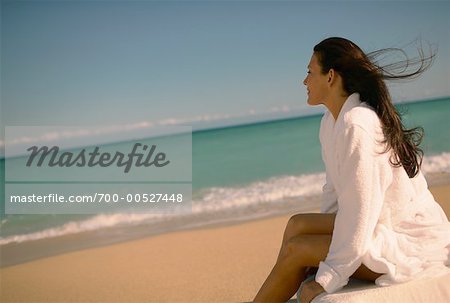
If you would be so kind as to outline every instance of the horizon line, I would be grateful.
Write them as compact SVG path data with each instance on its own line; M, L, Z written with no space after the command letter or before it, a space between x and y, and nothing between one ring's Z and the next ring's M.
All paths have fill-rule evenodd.
M252 121L222 126L219 126L207 128L193 130L192 133L196 133L205 132L224 129L241 127L244 126L250 126L254 125L285 121L289 120L293 120L301 118L312 118L318 116L323 115L323 107L319 112L313 113L309 113L297 115L282 117L276 117L263 120ZM450 98L450 95L445 95L447 96L433 97L425 99L419 99L405 100L394 102L392 103L396 106L397 105L428 102L439 101ZM227 120L222 120L223 123Z

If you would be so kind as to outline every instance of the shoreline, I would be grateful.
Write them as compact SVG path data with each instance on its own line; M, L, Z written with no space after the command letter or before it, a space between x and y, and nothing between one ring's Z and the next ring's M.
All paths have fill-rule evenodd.
M269 213L265 212L263 205L257 205L246 210L247 215L240 214L238 218L233 210L221 212L213 215L206 220L202 215L194 215L184 218L180 218L173 221L140 224L136 225L111 227L60 236L14 243L5 244L0 246L0 269L41 259L90 248L103 247L120 243L184 231L197 230L231 226L262 220L308 212L319 212L320 196L316 195L298 199L290 199L276 205L277 209ZM431 173L425 177L433 190L450 184L450 173Z
M285 216L289 216L297 213L314 212L319 212L320 196L310 196L301 201L294 199L288 200L280 206L278 210L268 213L261 211L261 205L258 205L246 211L254 211L252 216L235 217L234 210L219 213L209 219L211 221L199 221L199 216L192 216L174 221L160 222L153 224L144 224L132 226L120 226L53 237L16 243L10 243L0 246L0 270L9 267L63 254L94 248L106 247L112 245L143 239L156 237L181 232L233 226L238 225Z
M85 249L33 261L0 269L2 279L0 301L5 302L145 302L173 301L190 302L211 302L250 301L259 288L261 277L267 274L272 262L276 259L277 249L282 237L282 231L290 215L219 227L201 228L185 231L180 231L99 247ZM236 282L239 278L246 282L244 289ZM266 245L271 249L263 249ZM249 239L254 239L253 245ZM28 285L24 290L23 285Z
M0 269L2 279L0 301L5 302L34 302L38 301L53 302L147 302L152 301L171 302L175 301L190 302L240 302L252 300L276 260L284 229L291 215L284 215L242 223L173 232L105 246L85 249L45 258ZM450 185L432 187L431 190L436 200L440 202L449 217L450 213Z

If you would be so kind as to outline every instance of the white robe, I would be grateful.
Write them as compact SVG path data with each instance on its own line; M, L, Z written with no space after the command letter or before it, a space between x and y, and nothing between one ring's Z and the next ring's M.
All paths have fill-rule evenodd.
M372 271L384 274L375 282L379 285L388 285L428 276L437 276L450 272L450 224L445 214L428 189L426 181L421 173L410 179L403 167L394 167L389 161L392 151L385 152L384 138L379 118L371 107L359 99L359 94L355 93L348 97L342 108L336 121L330 112L326 112L321 121L320 136L323 160L326 168L326 183L323 188L322 212L337 212L332 240L327 257L320 265L315 279L329 293L335 292L347 284L350 277L362 263Z

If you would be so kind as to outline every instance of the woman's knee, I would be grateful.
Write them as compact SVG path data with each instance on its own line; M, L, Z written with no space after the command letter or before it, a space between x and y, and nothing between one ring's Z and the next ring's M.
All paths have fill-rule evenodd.
M335 216L334 214L327 214L307 213L305 214L297 214L292 216L289 220L286 226L284 234L284 238L283 242L286 243L292 238L304 234L332 234Z
M290 240L290 238L304 233L305 229L305 214L297 214L295 215L294 215L289 219L285 229L285 240L286 242Z

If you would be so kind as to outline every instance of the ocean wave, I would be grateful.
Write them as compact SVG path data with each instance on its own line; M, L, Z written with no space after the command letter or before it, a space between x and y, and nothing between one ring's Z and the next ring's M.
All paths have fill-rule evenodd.
M192 212L188 214L147 214L126 214L122 213L112 214L100 214L81 221L71 221L59 226L30 233L7 236L0 239L0 245L43 239L118 226L129 226L168 220L182 216L187 216L217 213L221 211L243 209L257 206L261 204L271 204L275 206L281 201L296 199L301 200L311 196L320 194L322 185L325 179L325 173L317 173L308 175L292 176L281 176L239 187L214 187L202 190L194 194L195 198L192 202ZM442 154L424 157L422 169L425 175L431 173L450 173L450 153L442 153ZM1 221L2 228L7 227L8 218Z
M192 212L185 214L180 214L175 211L170 214L127 214L123 213L111 214L100 214L85 220L68 222L60 226L49 228L39 231L25 234L13 235L0 239L0 245L4 245L10 243L16 243L60 236L111 227L133 225L172 219L178 217L216 213L221 211L258 205L260 203L275 203L279 200L305 197L318 194L321 188L320 184L323 182L324 177L323 173L309 175L276 177L263 181L253 183L247 186L239 187L215 187L207 189L196 194L200 197L192 201Z
M146 220L153 219L159 219L163 216L160 214L119 214L100 214L85 220L79 221L71 221L57 227L49 228L40 231L24 234L14 235L3 238L0 238L0 245L3 245L11 243L19 243L27 241L38 240L46 238L49 238L78 233L87 231L91 231L114 226L137 224Z
M249 186L237 188L214 187L209 189L204 193L202 198L193 202L193 213L199 213L219 211L232 208L240 208L261 203L273 203L285 199L306 197L319 194L325 177L324 172L315 174L296 176L284 176L272 178L265 181L257 182L250 184Z

